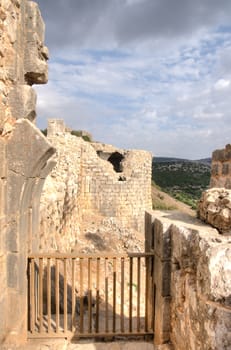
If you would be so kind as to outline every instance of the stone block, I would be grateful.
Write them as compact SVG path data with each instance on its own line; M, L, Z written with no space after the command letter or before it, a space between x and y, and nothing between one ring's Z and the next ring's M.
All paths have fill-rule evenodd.
M229 307L231 306L231 249L230 244L221 244L215 247L211 247L207 253L207 274L210 278L203 278L207 281L207 285L198 283L201 287L201 293L205 295L209 300L218 302ZM206 271L202 265L197 266L201 275L205 275Z
M7 183L6 179L0 179L0 204L1 202L0 209L0 217L4 216L6 212L6 204L7 188Z
M16 119L22 118L26 118L33 122L35 121L36 114L35 110L37 97L36 98L36 93L34 89L30 86L21 84L11 89L9 95L9 100L11 107L13 111L13 114Z
M225 150L223 149L219 150L215 150L212 154L212 159L213 161L217 161L220 162L225 161L226 157L225 156Z
M154 249L154 241L153 224L154 220L153 213L145 211L145 250L146 252L150 252L151 249Z
M12 252L18 252L19 250L19 228L18 223L15 218L15 220L10 220L12 221L8 222L6 229L6 234L5 238L6 242L6 247L7 251Z
M214 227L218 229L220 233L228 233L231 229L231 189L217 188L212 188L203 192L198 208L198 214L200 218Z
M214 176L218 176L220 173L220 168L219 163L214 163L216 164L212 164L211 171L211 175Z
M1 309L0 316L0 344L2 344L4 340L4 335L6 327L6 323L7 305L7 295L4 293L3 293L0 298L0 311Z
M223 163L222 168L222 175L228 175L229 173L229 163Z
M193 228L184 226L184 223L176 225L172 225L171 230L172 255L172 262L175 266L176 269L187 269L188 272L194 269L197 263L196 258L197 253L196 250L196 244L198 232L195 225Z
M171 265L170 261L161 261L161 259L157 256L155 256L154 261L154 280L156 287L162 297L170 296L171 280Z
M25 51L25 58L24 63L25 77L26 81L30 84L36 83L37 84L42 84L47 82L48 76L48 70L46 62L48 58L48 50L44 47L43 43L44 39L44 24L37 4L31 1L26 3L27 17L26 25L27 33L27 43Z
M154 250L157 255L161 260L170 259L171 255L171 234L170 230L171 224L155 219L154 222Z
M6 318L6 322L7 322L6 326L10 333L6 336L9 338L8 342L12 344L16 344L25 343L27 339L27 307L26 298L15 291L13 290L12 290L8 292L8 305L10 305L10 307L8 307Z
M18 280L20 276L18 274L18 258L16 254L9 253L7 256L7 285L10 289L11 288L17 289L18 285Z
M0 179L2 178L6 178L6 146L5 142L2 142L4 141L0 139L0 165L1 163L0 172Z
M35 127L33 123L25 119L19 119L15 125L14 131L7 148L8 153L9 169L28 178L36 177L40 177L41 169L45 166L46 162L55 152L55 150L49 143L42 133ZM21 147L19 149L18 144L20 143Z
M224 186L226 189L231 189L231 178L226 178Z
M6 292L6 255L2 253L0 253L0 272L1 270L0 277L1 294L0 299L1 299L5 296Z
M45 25L41 16L41 14L38 5L34 2L28 2L26 3L27 21L26 25L27 29L28 35L32 33L36 33L40 42L44 42Z
M171 318L170 313L170 308L171 298L169 297L163 297L157 294L156 293L155 308L155 331L154 344L157 345L163 344L169 342L170 340L171 323L170 322Z
M7 217L10 221L11 220L11 216L18 215L18 211L19 211L21 195L25 179L23 176L14 172L9 171L8 173L7 186L7 190L6 209Z

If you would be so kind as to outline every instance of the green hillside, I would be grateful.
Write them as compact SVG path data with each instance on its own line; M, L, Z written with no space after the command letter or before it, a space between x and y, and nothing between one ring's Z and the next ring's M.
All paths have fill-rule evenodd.
M208 187L210 179L210 164L209 159L196 161L166 158L162 157L160 158L153 159L152 170L153 176L153 181L165 192L166 192L175 198L189 205L193 208L196 208L198 199L200 198L202 192Z

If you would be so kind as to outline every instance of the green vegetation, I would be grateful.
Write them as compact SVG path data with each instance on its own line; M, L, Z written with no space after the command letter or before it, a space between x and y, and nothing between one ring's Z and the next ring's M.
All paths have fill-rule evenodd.
M83 131L79 130L72 130L71 133L71 135L73 135L77 137L82 137L83 139L84 140L88 142L91 142L92 141L90 135L84 134Z
M198 201L200 197L202 192L208 187L210 178L210 164L202 161L198 161L176 160L177 159L164 161L162 157L160 161L154 159L152 168L153 172L153 180L162 190L178 200L179 200L190 206L194 209L196 209Z
M165 203L159 202L155 200L155 203L154 201L152 206L153 210L175 210L177 209L176 206L166 205Z
M47 136L47 128L45 129L39 130L45 135L43 136Z

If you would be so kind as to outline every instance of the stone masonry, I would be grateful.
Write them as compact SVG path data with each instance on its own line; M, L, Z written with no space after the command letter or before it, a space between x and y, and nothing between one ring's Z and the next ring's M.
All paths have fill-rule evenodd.
M227 234L231 234L231 145L229 144L223 149L219 150L215 150L212 155L212 166L211 173L210 188L203 193L198 206L198 216L204 221L210 224L214 227L218 229L220 233Z
M171 342L176 350L226 350L231 349L231 238L219 235L216 230L194 218L178 212L156 212L146 213L146 246L147 250L153 249L155 253L154 273L156 314L155 315L155 344L161 344Z
M96 212L106 217L118 218L122 226L133 228L144 233L144 216L145 210L151 210L151 155L145 151L128 151L116 149L113 146L86 142L80 137L72 136L66 129L64 123L59 120L50 120L48 127L48 139L56 148L58 152L55 156L56 166L46 180L41 201L41 247L49 247L53 249L71 249L77 242L78 234L84 214L88 212Z
M88 212L98 212L106 217L119 218L124 226L131 227L144 232L144 215L145 209L145 243L147 251L154 251L155 255L154 275L155 301L155 344L165 349L171 342L176 350L231 350L231 240L229 235L220 235L217 230L193 218L174 212L151 212L151 162L151 155L144 151L128 151L116 149L112 146L95 143L88 143L66 132L64 123L58 120L50 122L48 129L48 138L44 137L34 124L36 95L31 86L35 83L46 83L48 50L43 45L44 25L37 5L33 2L25 0L0 0L0 159L1 163L0 182L0 349L16 349L21 343L21 350L34 345L37 348L63 348L58 344L27 344L27 261L28 253L37 251L70 249L76 245L84 216ZM223 205L228 205L229 177L229 161L230 145L224 150L215 152L213 156L213 172L211 182L212 187L220 188L218 196ZM47 179L40 206L40 197L44 182L54 165L57 160L57 165ZM78 345L65 343L64 348L78 348ZM57 155L52 159L55 150L49 141L57 148ZM39 208L43 216L39 227Z
M38 213L41 189L46 176L52 167L49 159L55 150L35 126L35 109L36 95L31 85L35 83L45 83L47 79L47 66L46 61L49 54L43 44L44 34L44 25L37 5L33 2L25 0L0 0L0 161L1 165L0 178L0 283L1 287L0 302L0 344L7 343L22 343L26 341L27 335L27 256L29 251L38 246L37 235Z
M216 187L217 188L222 188L231 189L231 145L229 144L223 149L219 150L215 150L212 155L212 163L211 176L210 187L212 188Z

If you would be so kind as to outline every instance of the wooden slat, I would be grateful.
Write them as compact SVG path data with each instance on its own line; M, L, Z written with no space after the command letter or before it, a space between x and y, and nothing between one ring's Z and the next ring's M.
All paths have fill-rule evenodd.
M130 257L129 260L129 277L130 275L129 282L129 332L132 332L132 315L133 293L133 257Z
M153 332L149 332L141 331L143 332L138 332L132 331L134 332L127 332L127 331L123 333L121 332L115 332L117 333L111 332L106 333L104 332L94 333L90 333L78 334L71 339L73 340L81 338L97 338L95 337L109 338L117 336L127 337L131 337L133 338L135 336L141 337L139 336L153 335Z
M145 331L148 331L148 324L149 318L148 320L149 312L148 308L149 304L149 261L148 257L146 257L145 262L146 267L145 276Z
M141 288L141 259L139 256L137 259L137 332L141 331L140 330L140 306Z
M105 332L108 333L109 331L109 326L108 303L108 291L109 293L108 286L108 258L105 258Z
M74 336L72 332L68 332L66 333L58 333L60 334L53 333L49 334L45 333L37 333L31 334L33 333L28 334L28 338L31 339L53 339L62 338L71 339L71 341L79 340L81 338L94 338L99 337L99 338L103 337L105 338L109 337L110 338L114 336L129 336L127 337L140 336L153 335L153 332L131 332L133 333L127 332L122 333L120 332L116 332L116 334L111 332L107 333L103 332L98 333L92 332L94 333L74 334Z
M96 321L95 328L97 334L99 331L99 307L100 297L99 293L100 275L100 258L98 257L96 261L97 266L96 267Z
M116 266L116 258L113 258L113 332L116 332L116 271L117 273Z
M60 318L59 305L60 301L59 292L59 261L57 258L55 261L55 296L56 314L56 333L60 332L59 331Z
M153 257L149 257L147 258L148 262L147 274L148 282L148 298L147 305L148 303L147 312L147 327L148 325L147 331L150 331L148 330L153 329L153 269Z
M153 275L154 253L111 254L90 255L58 254L35 254L29 259L30 287L29 293L30 301L30 319L29 325L32 338L45 336L50 337L62 337L68 334L68 298L68 282L69 284L67 269L69 264L67 259L71 259L71 284L70 282L72 300L71 315L71 331L75 332L76 314L76 288L75 261L79 258L79 275L77 280L79 285L78 289L80 301L80 333L77 334L81 338L98 336L129 335L138 335L153 334L154 324L154 306ZM103 272L105 276L105 330L101 329L99 324L100 310L100 290L101 286L100 277ZM51 290L52 276L51 271L53 267L51 263L54 256L56 257L54 261L55 265L55 293L56 315L55 314L56 327L55 331L52 330L51 305ZM43 256L47 257L47 279L46 283L47 293L47 332L44 334L43 296L44 270ZM64 269L63 297L64 317L63 328L61 328L59 307L60 301L60 275L59 263L61 259L64 259L63 265ZM92 305L93 293L92 295L93 278L92 271L94 270L93 259L96 259L96 307L95 330L93 331L92 319L93 315ZM128 292L129 296L128 307L128 330L125 326L124 312L125 294L125 285L128 285ZM85 286L88 290L87 300L88 306L86 332L84 330L84 290ZM141 293L145 292L145 330L141 325ZM117 319L116 314L118 300L121 304L120 309L120 330L116 331L116 323ZM136 330L133 324L133 306L133 298L136 304L137 312ZM125 281L127 273L125 275L125 259L129 261L128 268L129 279ZM112 315L112 329L109 325L109 302L112 307L111 311ZM121 275L120 288L120 295L117 295L117 283L118 275ZM105 273L101 268L101 258L105 258ZM146 270L144 276L141 261L142 257L146 265ZM109 259L112 260L112 271L109 278ZM137 297L135 300L134 289L134 282L137 283ZM37 318L35 309L38 300L38 318ZM112 287L112 297L109 301L109 291ZM39 257L38 262L38 267L35 263L35 257ZM36 277L35 272L37 273L38 281L36 286L35 279ZM143 280L146 288L143 288L141 284ZM88 271L85 274L85 261ZM36 298L36 292L38 289L38 298ZM113 282L109 287L109 280ZM34 325L38 322L38 327ZM120 263L117 263L119 257Z
M39 332L42 333L43 331L43 258L39 258Z
M48 326L48 333L52 332L51 331L51 260L49 257L47 260L47 308Z
M80 258L80 333L83 333L84 331L84 313L83 296L84 298L83 291L83 260L84 259Z
M123 256L121 259L121 304L120 313L121 329L122 334L124 331L124 274L125 260Z
M64 299L63 304L64 302L64 332L68 331L67 330L67 259L65 258L63 263L64 267L64 287L63 285L64 293Z
M66 259L81 258L85 259L90 258L94 259L101 258L106 258L111 259L116 258L120 258L125 257L123 258L134 257L145 257L152 256L155 254L152 252L143 253L135 252L129 252L120 254L122 253L115 254L117 253L104 253L96 254L98 253L92 254L72 254L52 253L40 253L34 254L30 253L28 257L29 258L46 258L61 259L68 258Z
M88 332L91 333L92 331L92 270L92 259L90 258L88 258Z
M36 304L35 295L35 265L34 267L35 262L34 259L30 259L29 262L29 268L30 274L29 278L30 284L30 330L33 334L35 331L35 302Z
M75 259L73 258L71 259L72 263L71 265L72 273L72 310L71 323L71 327L73 333L75 329L76 315L76 304L75 287Z

